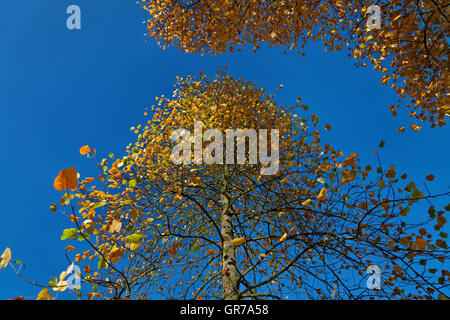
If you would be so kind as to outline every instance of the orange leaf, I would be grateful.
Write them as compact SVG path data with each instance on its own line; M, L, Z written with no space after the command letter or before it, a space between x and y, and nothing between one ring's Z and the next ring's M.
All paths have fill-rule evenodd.
M80 154L83 155L84 155L88 153L92 151L91 150L89 146L87 145L80 148Z
M429 242L425 240L421 237L417 236L416 239L415 243L414 241L415 246L417 249L422 251L425 250L428 243Z
M54 183L54 188L58 191L62 191L70 189L71 190L76 190L77 188L77 172L75 168L70 168L68 169L64 169L59 172L59 175L55 178Z
M431 174L427 176L426 175L426 179L429 181L433 181L435 178L436 177L432 174Z
M100 298L101 296L101 294L100 293L90 292L92 293L88 293L88 299L91 300L94 298L92 297Z
M176 254L176 250L181 246L179 243L173 243L170 249L169 248L169 253L170 255L174 255Z
M325 200L327 197L327 190L326 188L322 188L319 194L316 198L317 200L321 201L325 201Z

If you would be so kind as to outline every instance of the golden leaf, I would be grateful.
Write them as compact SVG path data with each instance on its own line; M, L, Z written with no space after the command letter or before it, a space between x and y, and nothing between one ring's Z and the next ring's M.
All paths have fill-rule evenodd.
M112 263L118 262L123 255L123 252L121 247L118 247L114 246L111 251L110 253L110 257L109 257Z
M37 299L35 300L50 300L52 298L50 293L48 289L46 288L44 288L38 295Z
M72 190L76 190L77 188L77 172L75 168L74 167L72 168L64 169L60 171L58 176L55 178L54 183L54 187L57 191Z
M83 155L84 155L88 153L92 151L91 150L89 146L87 145L80 148L80 154Z
M322 188L319 194L316 198L317 200L321 201L325 201L325 200L327 197L327 190L326 188Z
M308 199L304 201L300 204L303 206L309 206L311 202L311 199Z
M4 251L2 255L0 257L0 269L4 269L9 263L12 257L10 248L7 247Z
M232 240L232 242L233 246L237 247L243 244L244 242L245 244L245 238L241 237L242 238L237 238Z

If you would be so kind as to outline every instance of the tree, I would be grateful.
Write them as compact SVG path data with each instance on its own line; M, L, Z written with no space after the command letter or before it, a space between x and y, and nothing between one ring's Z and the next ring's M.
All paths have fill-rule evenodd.
M176 45L185 52L221 53L250 43L255 51L264 43L290 50L297 48L299 53L309 41L321 40L327 49L332 51L347 48L351 57L358 59L357 66L366 67L368 62L384 74L380 81L386 85L389 81L401 99L407 97L407 102L390 105L391 114L396 115L397 109L403 104L412 111L408 114L416 121L411 121L411 128L416 131L420 130L422 121L429 121L433 127L446 125L446 118L450 113L448 88L449 70L448 66L449 4L442 0L421 0L417 1L401 0L390 1L340 0L290 0L286 1L234 0L219 1L211 0L166 0L162 1L142 0L140 5L150 14L147 23L148 35L164 45ZM380 28L366 28L366 21L370 25L378 8L381 16Z
M419 190L413 182L403 183L407 176L398 177L394 165L385 171L380 164L374 172L370 166L360 166L357 154L346 155L321 142L317 116L295 115L292 110L307 109L298 99L296 106L286 107L278 106L274 97L252 83L234 79L220 71L212 81L203 76L178 78L172 98L157 98L152 119L145 125L136 127L137 141L129 145L125 157L103 159L98 163L100 188L92 185L94 178L88 177L77 182L73 169L63 170L55 180L55 188L66 191L61 201L62 211L70 219L71 227L63 231L62 240L72 240L67 252L70 262L83 263L83 286L79 296L125 299L173 298L180 299L280 299L284 298L325 299L329 298L356 299L369 297L430 299L448 290L449 273L444 266L449 252L446 233L439 230L446 224L445 211L436 209L432 199L448 197L449 192L439 195ZM382 269L381 287L377 290L365 282L367 269L377 271L377 265ZM238 129L246 136L226 140L223 134ZM79 152L94 160L96 151L85 145ZM430 204L427 217L421 216L422 202ZM255 141L252 129L256 129L259 136ZM412 219L407 214L417 206ZM259 161L254 163L255 150ZM59 290L54 280L51 286ZM197 147L191 152L191 144Z

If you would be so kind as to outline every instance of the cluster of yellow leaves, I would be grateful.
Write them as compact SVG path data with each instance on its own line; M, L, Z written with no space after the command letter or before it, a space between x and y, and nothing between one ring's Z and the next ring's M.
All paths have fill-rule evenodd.
M368 63L384 74L380 82L386 85L392 80L392 87L401 98L408 97L406 107L413 109L409 115L419 121L429 121L433 126L445 124L450 112L448 88L449 71L448 58L448 11L444 0L421 0L417 1L403 0L381 0L376 3L381 9L381 29L364 30L364 25L369 16L368 7L371 3L364 0L353 0L349 1L335 0L324 1L316 0L303 2L293 1L258 1L248 0L234 1L196 0L166 1L141 0L142 8L147 11L150 17L147 22L148 35L167 45L175 45L185 52L198 52L221 53L250 43L255 51L264 43L274 46L278 46L291 50L297 47L299 54L307 43L316 40L322 41L330 52L348 48L352 57L361 61L358 66L366 67ZM421 126L417 124L411 124L412 130L420 130ZM391 111L394 116L399 106L391 106Z

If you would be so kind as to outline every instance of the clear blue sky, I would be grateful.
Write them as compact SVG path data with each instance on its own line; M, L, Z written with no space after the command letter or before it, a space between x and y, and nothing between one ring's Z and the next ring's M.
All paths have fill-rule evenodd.
M285 87L277 93L277 101L282 104L294 104L298 95L321 119L321 124L330 123L333 130L323 133L323 141L347 153L357 152L365 162L374 163L375 159L371 152L383 138L387 142L382 154L384 165L395 164L399 173L406 173L420 184L432 172L437 176L430 189L435 192L448 191L450 172L450 128L429 129L427 124L420 133L398 133L396 129L407 122L407 113L404 109L394 119L387 108L398 100L392 89L379 83L380 74L371 69L357 70L345 52L325 54L320 44L309 45L306 58L295 54L283 55L280 49L264 48L255 54L246 52L220 55L213 57L181 53L176 48L160 49L152 39L145 43L145 12L133 1L67 0L1 0L0 5L0 127L2 182L0 186L0 253L8 246L12 249L13 257L26 263L25 275L30 279L45 283L68 267L63 253L66 243L59 239L63 229L69 225L65 217L48 209L50 203L59 201L61 194L53 189L53 180L60 169L75 166L83 177L95 172L92 163L79 155L80 146L88 144L96 148L101 158L112 152L119 156L134 137L129 128L144 121L143 110L152 105L156 96L171 93L174 76L197 75L200 70L211 75L221 66L227 65L229 74L256 82L271 93L281 83ZM0 270L0 299L36 295L39 290L25 283L9 269ZM66 27L66 8L71 4L80 5L82 12L82 30L69 31Z

